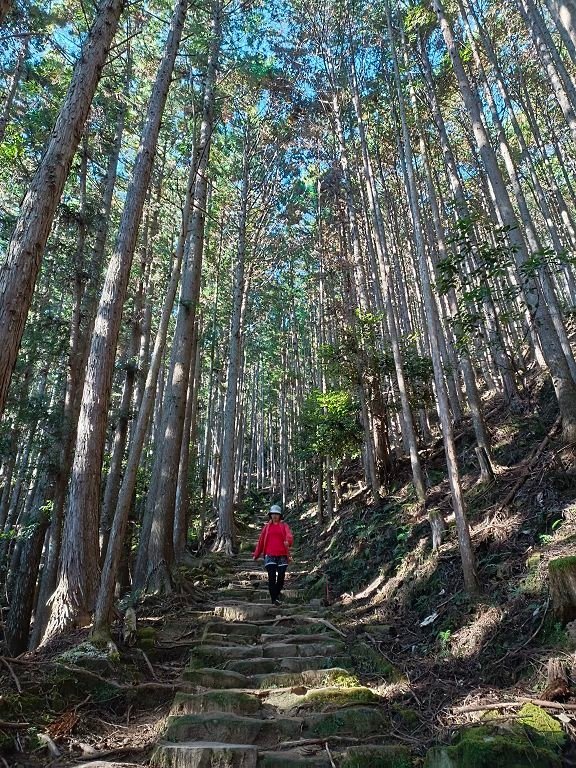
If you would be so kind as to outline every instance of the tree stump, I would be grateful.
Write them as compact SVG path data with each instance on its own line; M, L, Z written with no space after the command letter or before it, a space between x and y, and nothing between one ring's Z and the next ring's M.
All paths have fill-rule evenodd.
M554 657L549 659L548 663L547 678L547 683L546 687L540 696L541 699L547 701L564 701L568 699L570 695L570 689L566 667L566 660L560 657Z
M435 552L440 546L444 538L446 530L446 523L440 511L436 509L433 509L428 512L428 517L432 531L432 548Z
M548 564L550 594L554 613L558 620L564 624L576 619L576 556L553 559Z

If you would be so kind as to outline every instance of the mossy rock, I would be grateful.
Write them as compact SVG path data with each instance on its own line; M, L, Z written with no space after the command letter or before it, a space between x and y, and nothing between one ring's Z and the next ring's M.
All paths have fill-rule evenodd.
M102 673L109 672L114 669L114 665L119 659L116 655L112 655L109 650L109 646L100 647L90 642L84 642L58 655L56 660L62 663L84 668L97 673Z
M388 721L382 712L376 708L359 706L340 710L330 713L305 718L306 726L306 735L319 738L342 734L352 734L358 738L383 732L388 726Z
M519 712L517 718L518 723L528 727L532 731L536 732L538 746L549 749L555 749L559 750L563 747L566 740L566 735L559 721L550 715L543 709L531 703L526 703Z
M507 725L505 731L490 725L477 726L460 730L452 747L433 747L426 756L425 768L494 768L499 765L508 768L560 768L562 763L560 756L560 751L566 738L560 724L543 710L532 704L526 704L518 714L514 722Z
M410 750L403 746L391 745L375 746L356 746L348 748L343 754L339 764L340 768L412 768L414 762Z
M98 679L72 670L65 669L61 667L57 667L55 672L49 676L54 692L64 701L69 702L81 696L84 698L89 691L91 693L95 701L104 702L117 698L123 694L121 690ZM51 693L52 706L55 706L54 701L54 694Z
M155 648L157 633L157 629L150 627L139 627L137 630L137 646L145 651L151 651Z
M205 714L174 716L169 717L165 737L167 741L180 742L192 740L199 741L218 742L232 744L252 744L256 743L271 744L281 740L298 738L303 723L297 718L278 717L268 720L227 713L215 712Z
M353 705L363 705L378 704L380 701L380 697L367 687L361 686L344 688L334 687L313 690L309 691L301 700L298 704L298 709L302 708L311 709L318 711L327 711Z

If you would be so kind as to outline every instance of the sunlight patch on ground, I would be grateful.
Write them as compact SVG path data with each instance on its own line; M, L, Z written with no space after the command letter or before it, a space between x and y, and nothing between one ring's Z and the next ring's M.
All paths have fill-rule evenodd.
M477 655L490 637L500 625L504 617L505 613L500 607L483 605L479 607L472 622L451 635L449 646L452 656L463 659Z

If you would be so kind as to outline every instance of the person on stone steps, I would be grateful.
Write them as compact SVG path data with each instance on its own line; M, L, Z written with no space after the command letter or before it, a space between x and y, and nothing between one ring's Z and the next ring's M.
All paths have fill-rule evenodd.
M290 549L293 543L293 535L288 525L282 520L283 514L279 505L272 505L268 514L269 520L263 527L252 559L257 560L260 556L264 555L264 564L268 574L268 583L271 602L276 605L280 605L280 596L284 583L286 569L291 558Z

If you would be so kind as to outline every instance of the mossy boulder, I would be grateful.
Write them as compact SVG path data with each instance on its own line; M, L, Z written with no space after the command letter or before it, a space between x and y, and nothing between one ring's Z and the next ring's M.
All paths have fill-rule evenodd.
M414 710L408 707L396 703L392 705L392 709L406 727L413 728L417 726L420 722L420 717Z
M340 768L412 768L414 762L410 750L404 746L390 745L375 745L373 746L356 746L348 748L343 754L339 764Z
M115 663L119 661L115 647L116 646L106 645L101 646L90 642L84 642L64 652L57 657L57 661L67 665L71 665L84 668L97 673L104 673L113 670Z
M424 768L494 768L499 765L508 768L560 768L562 763L560 756L560 751L566 738L559 723L542 709L532 704L526 704L520 711L515 719L503 729L493 725L485 724L464 729L459 732L453 745L448 747L434 747L427 754Z

